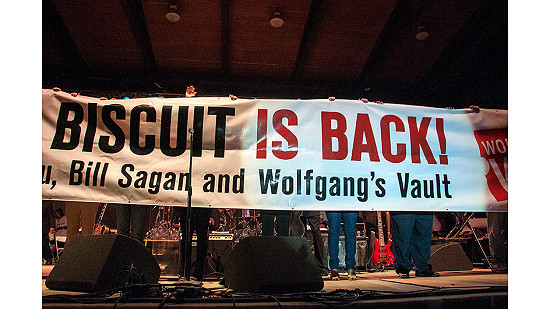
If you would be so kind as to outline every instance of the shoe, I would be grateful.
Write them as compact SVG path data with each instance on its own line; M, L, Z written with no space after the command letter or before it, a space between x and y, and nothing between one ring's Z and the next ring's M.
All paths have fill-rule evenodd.
M426 270L420 272L418 271L415 272L415 277L439 277L440 275L439 273L435 272L434 271L430 269L426 269Z
M491 270L493 273L502 274L507 274L507 263L496 263L491 265Z
M356 273L354 269L349 269L348 272L348 280L357 280L357 278Z
M408 269L402 266L398 266L395 270L399 277L405 279L410 278L409 271Z
M334 269L333 268L330 272L330 279L333 280L340 280L338 270Z

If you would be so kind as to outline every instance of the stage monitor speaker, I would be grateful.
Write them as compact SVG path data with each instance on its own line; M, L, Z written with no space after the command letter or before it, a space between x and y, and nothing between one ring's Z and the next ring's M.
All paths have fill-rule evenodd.
M131 283L157 284L160 276L160 267L150 251L140 242L132 238L114 234L100 235L76 236L65 245L64 251L58 262L52 270L45 282L46 287L53 290L59 290L83 292L100 292L120 287Z
M324 286L320 271L317 266L306 237L274 236L251 236L241 240L231 252L227 260L221 260L225 271L225 285L237 292L242 292L268 294L278 294L302 292L317 291L322 290Z
M467 256L459 243L450 242L452 243L448 243L433 245L431 247L431 252L430 263L434 271L456 271L471 270L473 269L473 265Z

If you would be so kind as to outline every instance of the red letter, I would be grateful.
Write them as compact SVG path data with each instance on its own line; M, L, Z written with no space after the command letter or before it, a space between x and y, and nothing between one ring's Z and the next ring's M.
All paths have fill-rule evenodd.
M348 150L347 149L347 138L345 134L346 128L346 121L345 117L341 114L337 112L321 112L322 138L322 155L323 159L332 160L342 160L346 158ZM338 142L338 149L336 152L332 151L332 138L336 138ZM336 120L336 128L332 130L331 123L332 120Z
M267 137L267 121L268 113L267 109L258 109L257 132L257 156L256 154L257 159L266 159Z
M288 126L294 126L298 125L298 119L296 114L290 110L283 109L275 112L273 116L273 124L275 131L281 135L288 143L288 151L280 150L282 145L282 141L272 141L272 147L274 148L273 153L277 158L281 159L286 160L294 158L297 154L298 150L289 150L291 149L298 149L298 141L295 135L286 127L282 123L282 119L284 118L288 119Z
M382 152L385 159L392 163L399 163L405 160L406 156L406 145L402 143L396 144L397 153L395 155L391 153L391 144L389 128L389 123L395 123L397 133L398 132L405 132L404 125L400 118L394 115L386 115L381 118L380 124L381 128L382 148Z
M351 161L361 161L361 156L362 152L367 152L371 161L379 162L380 161L377 148L372 129L370 119L368 114L357 114L355 133L352 151ZM366 139L366 144L362 144L363 138L364 135Z
M419 128L417 128L416 123L416 117L408 117L408 120L410 133L411 149L412 163L420 163L420 149L421 147L429 164L437 164L432 152L426 139L427 132L431 118L429 117L423 117Z

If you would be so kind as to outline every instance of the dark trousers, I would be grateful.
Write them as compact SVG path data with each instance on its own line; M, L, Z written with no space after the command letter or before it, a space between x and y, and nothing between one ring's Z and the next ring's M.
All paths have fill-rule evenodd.
M321 234L320 227L320 211L303 211L302 217L307 220L308 225L309 224L312 235L313 244L314 248L314 255L317 265L321 271L327 271L328 267L327 255L324 249L324 242Z
M200 280L202 278L204 271L208 249L208 235L209 221L211 216L212 210L211 208L204 208L192 207L191 212L191 220L187 221L187 207L178 207L176 208L179 213L181 234L182 238L180 249L180 267L179 272L180 276L191 275L191 257L192 247L190 242L186 246L184 241L192 237L188 238L186 224L190 224L190 229L189 231L191 236L196 232L197 239L196 244L196 258L193 272L193 276ZM185 274L184 270L185 264L189 273Z
M508 251L507 241L508 239L508 212L487 212L488 232L490 252L492 256L496 263L507 263Z
M429 263L431 247L431 238L433 226L433 214L424 212L391 212L391 230L392 238L391 251L394 255L396 264L405 268L409 271L415 266L417 272L421 272L430 269Z
M261 209L260 213L262 224L262 236L273 236L275 226L274 221L277 217L277 224L276 228L277 236L289 236L289 226L290 216L291 212L289 211L262 210Z
M150 211L151 206L139 205L121 204L117 204L116 212L117 216L117 234L125 236L134 238L143 243L148 227L148 222Z
M43 230L42 237L42 258L48 261L51 261L53 258L53 252L50 246L49 234L49 230L45 233Z

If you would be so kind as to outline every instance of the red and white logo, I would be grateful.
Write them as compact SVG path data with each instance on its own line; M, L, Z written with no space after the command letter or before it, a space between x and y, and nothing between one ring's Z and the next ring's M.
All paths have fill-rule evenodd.
M508 199L508 161L507 157L508 153L508 142L507 129L490 129L486 130L475 130L474 134L480 150L480 154L487 162L489 167L486 176L488 187L491 193L497 201L504 201Z

